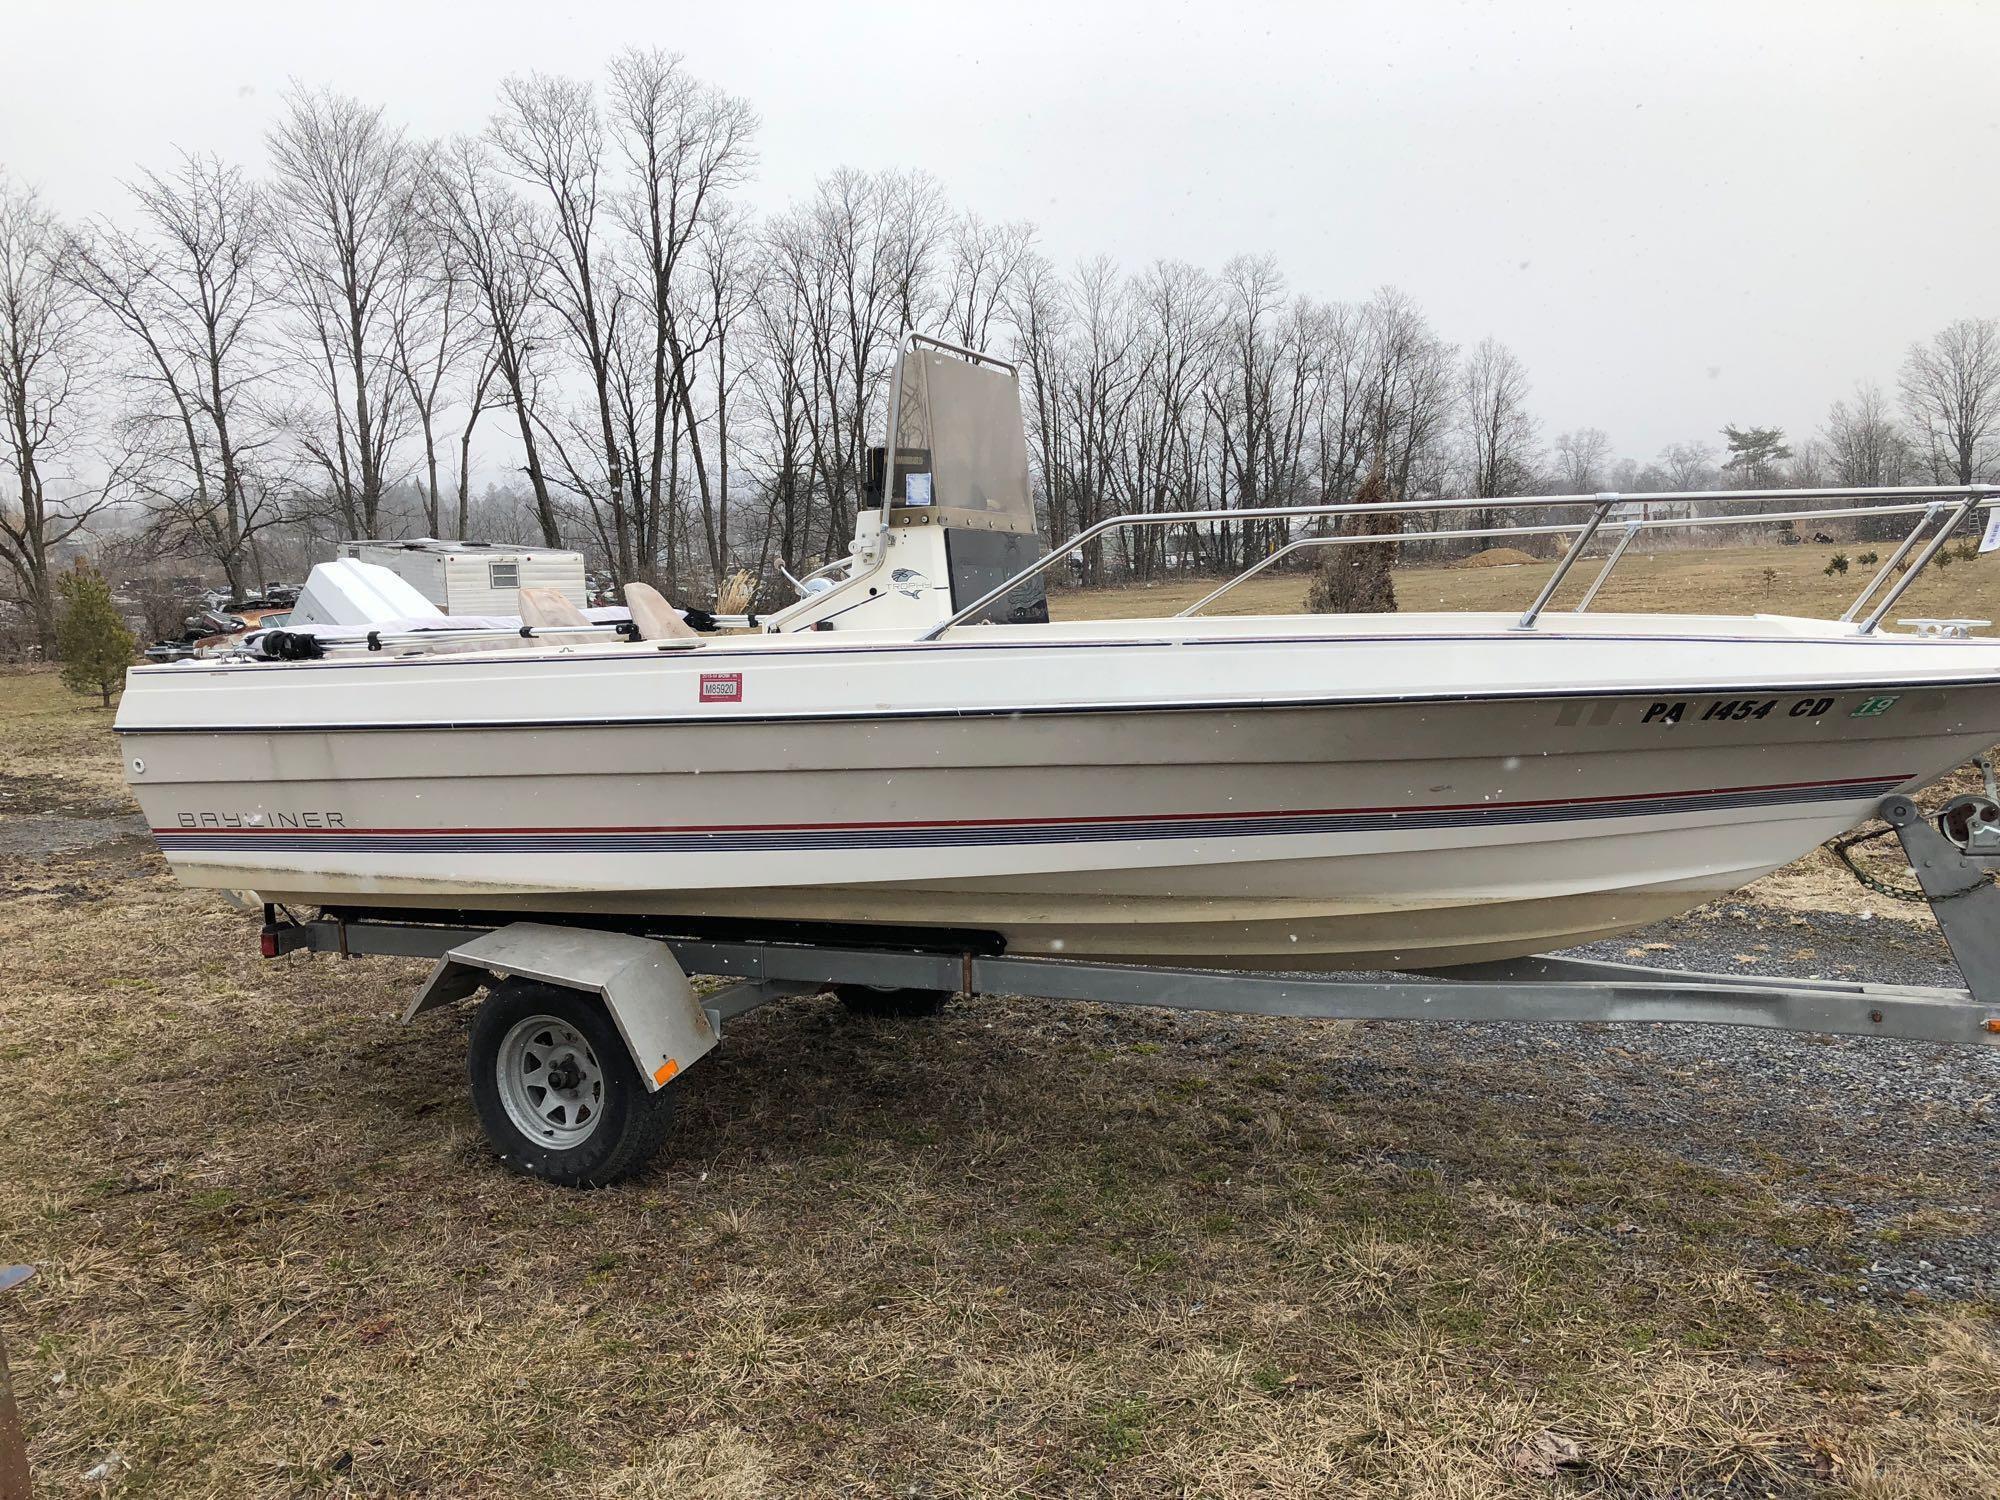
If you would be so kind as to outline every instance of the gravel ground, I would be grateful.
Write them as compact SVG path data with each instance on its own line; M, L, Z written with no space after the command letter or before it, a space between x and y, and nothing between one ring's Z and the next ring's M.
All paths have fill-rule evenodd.
M53 815L0 816L0 856L36 856L75 852L99 847L120 838L147 835L150 831L143 815L131 814L108 818L94 818Z
M1984 1301L2000 1294L2000 1049L1693 1024L1354 1023L1351 1047L1313 1050L1330 1092L1380 1098L1429 1090L1455 1075L1468 1088L1547 1111L1607 1138L1636 1135L1699 1166L1770 1192L1789 1205L1843 1216L1867 1250L1860 1262L1787 1247L1765 1247L1771 1256L1838 1272L1850 1295L1903 1300ZM1749 903L1725 902L1625 939L1576 950L1580 956L1728 974L1750 972L1956 988L1963 983L1940 934L1930 926L1836 914L1783 912ZM1165 1033L1195 1056L1258 1051L1281 1057L1297 1051L1294 1023L1107 1009L1074 1021L1088 1041L1111 1048ZM1403 1165L1475 1187L1451 1161L1414 1154Z
M1595 1118L1677 1136L1693 1159L1724 1170L1743 1171L1751 1148L1780 1151L1798 1173L1786 1190L1798 1203L1836 1208L1878 1239L1880 1253L1856 1278L1863 1295L2000 1296L2000 1049L1707 1026L1571 1027L1563 1064L1581 1069L1603 1096ZM1644 934L1667 947L1647 952L1646 961L1719 972L1786 973L1907 985L1956 986L1964 983L1936 930L1824 913L1781 916L1745 904L1723 903ZM1926 1208L1936 1216L1938 1184L1959 1183L1949 1213L1963 1218L1969 1233L1911 1232L1898 1221L1918 1206L1898 1185L1927 1181ZM1545 1050L1533 1027L1459 1028L1440 1045ZM1628 946L1617 942L1586 951L1603 958L1621 958Z

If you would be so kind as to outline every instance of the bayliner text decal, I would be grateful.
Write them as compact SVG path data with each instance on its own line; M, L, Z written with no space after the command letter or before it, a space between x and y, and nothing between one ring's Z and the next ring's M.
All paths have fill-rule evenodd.
M317 810L294 812L185 812L177 814L178 827L185 829L346 829L344 813Z

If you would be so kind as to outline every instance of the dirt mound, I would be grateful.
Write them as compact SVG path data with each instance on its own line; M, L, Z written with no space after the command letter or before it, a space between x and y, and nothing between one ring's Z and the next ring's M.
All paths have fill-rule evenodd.
M1495 547L1469 556L1454 563L1454 567L1466 569L1508 566L1533 563L1540 560L1530 554L1519 549L1510 547Z

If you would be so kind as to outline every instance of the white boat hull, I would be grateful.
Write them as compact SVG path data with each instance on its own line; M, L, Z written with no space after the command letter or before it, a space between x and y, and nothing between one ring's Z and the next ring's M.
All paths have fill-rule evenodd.
M1798 622L1552 621L1530 637L1454 615L1447 638L1420 616L1385 622L1274 620L996 628L940 648L775 637L668 655L631 647L528 658L135 671L121 716L130 780L180 878L298 904L836 923L996 932L1011 952L1184 965L1413 969L1545 951L1646 925L1745 884L1861 820L1888 794L1920 787L2000 738L2000 643L1868 638ZM701 679L737 679L719 701Z

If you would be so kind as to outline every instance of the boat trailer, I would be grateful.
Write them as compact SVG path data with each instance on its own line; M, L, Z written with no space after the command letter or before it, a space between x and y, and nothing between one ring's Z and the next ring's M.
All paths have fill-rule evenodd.
M469 1071L474 1105L493 1147L512 1168L565 1185L599 1186L636 1172L661 1145L682 1073L719 1043L725 1025L777 999L832 990L854 1011L885 1016L932 1013L952 994L987 994L1310 1019L1721 1024L2000 1047L2000 892L1985 866L2000 856L1991 810L1962 848L1905 796L1885 799L1877 814L1895 832L1968 986L1958 989L1684 971L1552 955L1414 973L1373 976L1299 975L1147 967L1006 955L991 934L897 934L875 929L721 932L671 922L616 924L580 916L515 920L504 914L444 914L429 922L408 914L330 908L302 921L267 905L261 950L272 959L295 951L432 958L434 967L403 1015L405 1021L488 989L472 1027ZM734 981L703 993L691 982L695 975Z

